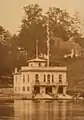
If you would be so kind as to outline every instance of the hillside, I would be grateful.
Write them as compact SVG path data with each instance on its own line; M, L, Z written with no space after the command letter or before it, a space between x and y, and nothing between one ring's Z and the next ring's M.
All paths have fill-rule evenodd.
M66 65L68 69L67 75L68 85L68 89L79 90L77 91L83 90L84 92L84 57L80 57L82 58L71 58L63 59L59 60L59 65Z
M84 79L84 58L74 58L73 60L69 61L67 61L68 73L69 88L70 87L72 88L76 87L82 89L81 88L81 85L82 85L82 88L84 88L84 84L82 84L80 84L80 86L78 87L78 83L79 84L81 80L82 82Z

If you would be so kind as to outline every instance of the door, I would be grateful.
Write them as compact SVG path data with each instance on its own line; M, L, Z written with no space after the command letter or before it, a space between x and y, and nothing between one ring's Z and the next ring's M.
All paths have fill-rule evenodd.
M52 87L46 87L46 94L51 93L52 93Z
M34 93L36 94L40 93L40 87L34 87Z
M61 86L59 86L58 90L58 94L63 94L63 87Z

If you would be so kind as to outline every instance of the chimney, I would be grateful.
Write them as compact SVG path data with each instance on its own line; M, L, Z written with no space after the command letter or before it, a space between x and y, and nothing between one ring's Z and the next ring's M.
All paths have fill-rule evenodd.
M15 68L15 73L17 73L17 68Z

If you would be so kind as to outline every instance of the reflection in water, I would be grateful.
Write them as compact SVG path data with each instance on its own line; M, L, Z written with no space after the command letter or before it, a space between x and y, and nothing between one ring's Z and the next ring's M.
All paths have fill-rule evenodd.
M32 101L19 100L15 100L14 103L14 120L31 120L32 119L33 111L33 105Z
M70 115L71 117L72 113L68 111L73 111L71 110L72 108L70 104L69 102L69 106L67 106L68 102L64 101L59 101L61 102L55 101L43 101L45 100L39 101L29 101L15 100L14 103L14 116L15 120L33 120L31 119L35 120L39 119L37 120L57 120L55 119L60 120L58 119L63 120L65 120L68 114L69 117Z
M12 119L14 116L14 109L13 102L15 101L1 101L0 99L0 120L14 120Z
M17 100L10 102L6 101L2 102L0 100L0 120L84 120L84 101L80 101L76 103L77 102L69 101L47 101L43 100L41 101L21 100Z

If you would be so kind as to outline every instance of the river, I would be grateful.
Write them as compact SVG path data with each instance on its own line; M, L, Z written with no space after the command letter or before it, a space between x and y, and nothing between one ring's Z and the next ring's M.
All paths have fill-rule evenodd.
M0 101L0 120L84 120L84 103L83 99L82 101L55 101L57 100L50 101L40 100L42 101L21 100L15 100L13 101Z

